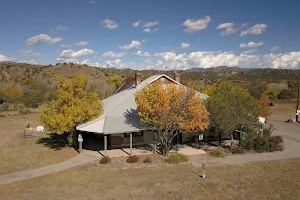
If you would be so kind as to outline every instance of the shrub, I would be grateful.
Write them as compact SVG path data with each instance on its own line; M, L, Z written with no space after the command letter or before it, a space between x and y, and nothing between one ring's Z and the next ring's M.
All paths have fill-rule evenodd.
M280 151L284 150L284 147L280 144L276 144L272 143L268 150L268 152Z
M244 154L245 152L245 148L244 148L240 146L235 146L237 147L232 147L231 150L232 154Z
M129 156L127 159L127 163L137 163L139 161L139 157L135 155L133 156Z
M19 110L19 114L23 115L30 114L31 114L31 110L27 108L23 108Z
M146 157L143 162L144 163L152 163L152 159L150 157Z
M283 140L282 136L271 136L270 140L272 143L277 145L283 142Z
M215 157L224 158L225 157L225 153L223 149L219 148L212 150L211 155Z
M111 159L107 156L103 157L100 161L100 164L106 164L111 162Z
M169 154L167 160L168 163L173 164L183 163L189 161L189 160L185 155L181 154Z
M272 124L268 127L264 127L263 132L263 136L266 138L270 138L272 134L272 133L275 129L273 125Z

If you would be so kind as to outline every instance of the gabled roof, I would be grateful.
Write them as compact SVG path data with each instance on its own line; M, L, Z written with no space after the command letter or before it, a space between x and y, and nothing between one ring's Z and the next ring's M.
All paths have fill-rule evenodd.
M98 133L109 134L113 134L131 132L138 132L142 130L152 130L153 128L144 125L140 123L140 117L137 111L137 106L135 102L135 93L140 90L144 88L148 84L150 84L162 77L164 77L174 82L179 86L180 84L171 78L163 74L161 75L155 75L150 77L143 81L136 87L131 87L115 94L103 100L102 99L103 109L103 114L99 118L76 127L77 130ZM204 94L197 92L197 93L202 99L206 99L208 96Z

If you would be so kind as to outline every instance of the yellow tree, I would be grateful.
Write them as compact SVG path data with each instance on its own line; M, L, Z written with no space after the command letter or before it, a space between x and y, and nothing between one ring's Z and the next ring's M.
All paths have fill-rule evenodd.
M267 117L271 115L271 110L269 104L269 97L267 93L263 93L259 99L257 99L257 102L259 106L259 115L266 118Z
M139 114L141 117L141 122L155 128L160 140L161 146L161 153L166 156L173 140L179 133L196 132L203 131L209 124L208 116L209 118L209 113L203 105L202 99L197 96L196 92L182 86L176 87L176 85L170 84L166 87L162 87L161 83L154 83L147 86L137 93L135 97Z
M88 78L85 74L79 74L81 75L76 75L69 81L61 77L57 77L58 84L57 89L58 98L55 100L50 102L48 106L44 109L39 118L40 122L44 124L47 130L51 133L61 134L66 133L69 135L69 139L73 140L73 134L74 136L76 126L81 123L83 123L98 117L102 114L102 104L96 92L87 88ZM74 143L69 140L69 143Z
M20 101L23 95L21 91L18 88L14 87L7 87L4 91L4 101L6 101L10 103L16 103Z

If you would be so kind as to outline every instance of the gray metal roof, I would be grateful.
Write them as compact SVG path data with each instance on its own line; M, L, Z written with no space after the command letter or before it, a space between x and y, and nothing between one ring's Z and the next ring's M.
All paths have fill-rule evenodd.
M138 132L142 130L154 130L151 127L143 125L140 121L140 117L137 111L137 106L135 102L135 93L145 87L146 85L151 83L163 76L175 82L179 86L180 84L171 78L163 74L161 75L156 75L152 76L141 82L138 87L133 87L113 95L107 98L102 101L103 107L103 114L99 118L76 127L77 130L98 133L109 134L113 134L131 132ZM209 97L204 94L197 92L197 93L203 100Z

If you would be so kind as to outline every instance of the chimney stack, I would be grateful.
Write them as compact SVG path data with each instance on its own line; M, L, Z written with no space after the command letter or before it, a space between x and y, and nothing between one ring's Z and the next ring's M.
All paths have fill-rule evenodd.
M135 75L135 82L137 88L141 82L141 74L142 76L141 72L136 72Z
M175 81L179 83L180 83L180 73L179 72L175 72Z

